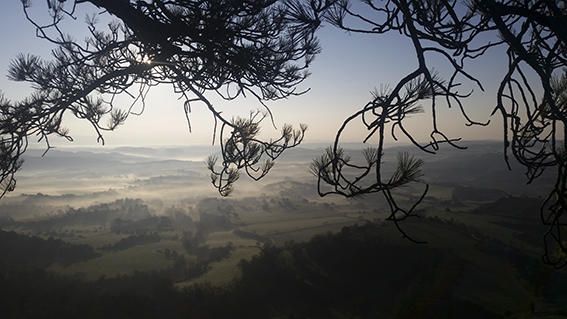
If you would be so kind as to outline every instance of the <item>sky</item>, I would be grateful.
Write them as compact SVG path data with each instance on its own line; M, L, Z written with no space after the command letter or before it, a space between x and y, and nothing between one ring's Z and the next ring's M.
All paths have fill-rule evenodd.
M276 126L281 127L285 122L297 126L301 123L307 124L309 128L305 139L305 143L329 143L334 139L336 132L346 117L355 112L372 98L369 92L384 85L393 86L404 76L416 67L416 59L409 40L396 34L372 36L347 33L325 24L318 35L323 52L317 56L310 69L311 75L299 88L311 88L307 94L268 104L274 115ZM114 132L105 134L106 145L181 145L208 144L212 142L213 118L203 106L194 106L191 115L192 133L188 129L183 111L183 101L178 99L169 87L157 87L148 96L145 112L140 116L133 116ZM27 84L10 82L5 76L11 60L19 53L28 53L47 56L53 47L50 43L35 37L35 31L32 25L26 21L19 0L4 0L0 6L0 39L3 44L0 49L0 90L11 100L21 99L32 92ZM485 84L486 93L477 89L471 98L465 100L465 106L472 118L479 121L486 121L489 117L495 102L494 92L498 79L502 77L506 60L503 54L497 50L487 54L480 62L471 66L470 71ZM489 127L468 127L457 109L441 108L439 112L440 127L452 137L461 137L466 140L487 140L502 139L502 134L499 117L493 117ZM64 126L68 127L76 145L96 145L96 135L88 125L69 116L65 120ZM214 98L214 104L227 114L246 116L250 111L263 108L255 99L249 99L227 102ZM431 129L431 119L427 112L411 119L408 125L418 140L426 141ZM342 142L361 142L366 132L361 126L347 129ZM84 27L84 14L78 14L77 21L68 21L70 28ZM277 132L267 121L262 131L265 136L277 136ZM35 0L34 14L43 14L44 1ZM433 66L440 71L446 70L446 63L431 60ZM57 145L64 145L68 142L56 141ZM408 143L402 139L398 143Z

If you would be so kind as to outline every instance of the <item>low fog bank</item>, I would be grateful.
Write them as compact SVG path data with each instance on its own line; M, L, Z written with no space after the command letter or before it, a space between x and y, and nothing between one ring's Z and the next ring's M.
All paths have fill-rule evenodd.
M0 216L16 219L25 219L64 213L69 210L127 198L143 199L155 214L163 214L169 207L182 207L189 209L196 207L204 200L216 199L220 201L237 202L274 198L288 198L299 200L345 204L347 200L337 197L320 198L317 193L316 179L309 171L310 162L322 153L322 146L309 145L289 150L281 156L268 176L259 182L255 182L243 175L237 183L235 192L228 199L221 199L212 185L205 164L205 158L216 151L215 147L205 146L88 148L84 147L52 149L43 157L43 150L33 149L25 154L23 167L17 176L17 188L0 202ZM553 172L547 172L531 185L527 184L523 169L512 161L512 171L507 169L502 152L502 144L494 142L469 142L467 151L444 147L435 155L422 153L410 146L388 148L385 152L384 163L385 172L392 171L399 153L406 152L424 159L424 180L431 185L429 200L493 200L508 196L540 197L545 195L553 183ZM355 163L363 161L361 147L357 145L347 151ZM401 188L399 193L408 195L419 191L420 186ZM380 199L367 197L350 202L377 202L380 207Z

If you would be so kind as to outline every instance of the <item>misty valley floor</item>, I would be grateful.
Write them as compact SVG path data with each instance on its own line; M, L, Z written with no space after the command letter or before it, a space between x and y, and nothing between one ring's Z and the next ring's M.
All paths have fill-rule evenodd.
M213 192L202 160L209 150L204 148L136 148L55 150L40 160L39 151L28 154L16 192L0 201L0 317L5 318L389 318L567 318L567 271L553 269L541 263L543 226L539 222L539 206L553 178L545 175L534 185L526 185L520 173L507 171L496 143L476 143L466 152L452 150L425 159L425 178L432 188L420 208L420 217L405 221L401 227L415 238L429 242L424 245L414 244L402 237L393 224L384 221L388 207L378 196L353 199L317 196L314 177L308 173L308 164L321 151L307 148L290 151L261 184L242 180L232 198L220 198ZM402 188L396 194L403 204L411 205L421 190L419 186ZM392 158L404 148L391 150Z

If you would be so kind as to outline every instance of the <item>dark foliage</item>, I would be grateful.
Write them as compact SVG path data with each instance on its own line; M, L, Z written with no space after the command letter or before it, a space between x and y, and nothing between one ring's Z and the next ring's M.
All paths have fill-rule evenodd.
M507 315L520 315L533 316L537 314L562 315L561 311L541 310L539 303L531 314L530 304L516 305L517 309L503 310L499 312L488 309L479 296L471 298L460 288L467 279L485 275L485 270L449 251L426 246L416 246L401 241L393 242L383 235L385 226L369 224L342 229L340 233L319 236L306 243L288 243L282 247L266 246L258 256L241 264L242 276L226 288L217 288L206 285L196 285L182 291L174 289L171 283L178 270L175 266L165 271L102 279L92 282L82 282L69 278L55 276L42 271L0 272L0 313L3 317L34 318L156 318L377 318L503 318ZM547 303L561 305L560 299L567 293L563 288L567 278L564 272L556 272L517 250L511 250L500 242L480 237L480 251L498 257L499 262L522 267L519 273L525 281L525 289L534 291L535 296L545 299ZM431 229L448 228L465 238L468 231L444 222L426 219L420 225L431 223Z
M118 218L133 220L137 220L145 218L150 218L150 214L148 206L139 199L130 199L126 198L107 203L97 204L76 209L71 208L61 214L52 216L48 218L29 221L24 221L16 223L19 225L37 232L47 232L52 230L56 230L63 227L73 225L104 226L111 225L112 221Z
M110 226L111 231L115 233L122 234L143 234L148 232L165 231L173 229L172 221L169 217L161 216L152 216L146 218L135 220L117 218L113 220Z
M14 60L8 73L12 80L30 82L36 91L29 97L16 103L0 97L0 185L3 193L14 189L16 173L30 136L36 135L50 147L48 137L57 135L73 140L61 123L65 113L90 122L102 142L102 131L115 129L131 115L141 113L133 108L140 104L143 112L146 93L157 84L168 84L183 101L189 127L192 106L197 103L203 103L215 120L215 137L221 147L221 158L211 157L207 162L213 184L222 196L230 194L242 171L255 180L264 177L284 150L297 145L304 139L305 125L296 130L284 124L280 137L266 142L259 138L260 124L267 116L273 121L270 110L253 112L247 117L228 119L210 99L210 93L229 101L248 94L263 103L299 94L297 87L307 76L307 68L319 49L313 33L324 21L349 32L377 35L393 32L406 36L416 55L417 67L398 81L393 87L373 92L370 101L346 119L337 132L333 145L313 163L312 170L318 178L319 195L338 194L349 197L381 192L390 207L389 218L404 236L415 242L398 223L416 215L416 208L427 192L428 186L424 185L422 194L413 205L402 207L391 190L415 182L420 183L422 161L406 154L400 154L396 169L389 175L382 168L385 138L404 136L423 152L434 153L444 144L464 148L442 131L437 114L441 106L459 108L468 125L485 125L489 123L472 119L466 112L465 102L471 93L458 90L466 84L484 91L483 85L470 70L470 65L498 46L506 51L507 64L496 93L493 113L502 117L505 160L512 156L526 169L527 183L532 181L548 170L556 171L556 180L541 208L541 220L546 225L544 261L559 268L567 264L567 246L562 236L567 200L566 134L567 50L567 9L564 1L476 0L465 1L363 0L363 11L349 0L221 1L47 0L51 22L41 26L29 13L30 1L21 0L27 19L36 26L38 36L56 45L51 62L32 55L21 55ZM74 40L62 30L61 20L75 16L75 8L89 3L114 20L104 29L97 24L96 14L87 19L89 35L84 42ZM369 132L363 141L373 145L364 151L364 160L357 164L342 150L340 140L345 129L357 121ZM424 101L431 116L431 128L428 141L421 143L406 126L407 118L423 111ZM432 57L441 59L450 69L445 77L434 71ZM123 109L116 107L115 97L121 94L132 96L132 104Z
M121 239L117 242L111 245L106 245L100 248L106 250L118 251L141 245L158 242L162 239L157 233L142 233L144 234L139 234L126 237Z
M268 0L238 1L133 1L77 0L47 1L51 21L45 25L34 19L29 11L31 1L21 0L27 19L37 28L37 36L56 45L50 61L28 54L22 54L13 61L8 73L11 80L30 82L36 91L23 101L12 102L0 97L0 182L4 193L15 188L14 175L21 165L21 156L26 150L29 136L37 136L50 148L49 137L55 135L73 140L62 122L65 114L70 114L91 124L100 142L104 142L102 132L115 129L129 117L143 112L148 91L157 85L166 84L182 100L189 127L192 108L197 104L203 104L211 113L215 121L213 141L218 138L222 153L218 168L216 158L211 158L208 164L213 184L222 195L229 195L241 169L254 179L261 179L273 165L273 161L285 150L300 143L306 129L305 124L296 130L285 124L279 138L267 141L258 138L259 124L269 115L273 123L272 114L264 102L282 99L303 93L296 88L308 75L306 69L319 49L313 32L318 25L316 18L299 20L292 2ZM224 116L219 106L211 103L211 95L229 101L249 95L266 106L266 112L254 112L248 117L231 119ZM89 34L84 42L74 40L61 26L63 19L75 19L75 9L89 5L98 8L86 21ZM119 108L114 98L119 95L129 95L133 101L124 108ZM112 20L105 28L97 23L100 16Z
M46 240L38 237L19 234L15 232L8 232L0 230L0 269L6 270L7 269L15 270L22 269L43 269L55 263L65 266L73 263L90 259L99 256L92 247L85 245L78 245L70 244L58 239L50 238Z
M567 139L567 31L567 6L564 1L479 0L461 1L424 1L404 0L382 1L366 0L360 1L336 0L320 14L333 25L349 32L380 36L387 33L398 33L407 37L415 52L417 67L399 80L393 87L374 92L370 101L346 119L338 131L333 145L313 163L312 170L319 180L318 188L321 195L338 194L349 197L381 192L390 205L390 219L399 227L398 222L415 215L415 204L407 209L399 206L391 189L412 182L420 182L421 161L403 154L398 161L398 168L391 176L385 176L382 167L385 137L389 134L395 141L402 135L423 152L435 154L444 143L456 148L466 148L456 143L461 139L448 137L442 130L442 125L437 115L441 107L457 107L468 125L488 125L473 119L466 112L465 101L473 93L462 89L466 84L484 91L483 84L475 77L471 65L482 59L486 53L499 47L506 51L507 64L503 74L497 75L500 79L495 98L493 114L500 114L502 119L505 160L510 168L510 154L524 167L528 183L542 175L545 170L553 170L557 180L541 208L541 221L549 227L544 236L545 245L544 262L560 268L567 264L567 246L561 234L565 226L565 212L567 208ZM364 151L364 162L355 164L339 145L345 128L360 122L369 134L362 141L375 145ZM424 110L420 103L427 105L432 129L428 141L419 142L423 137L413 136L405 121L408 117ZM435 71L434 59L442 59L450 74L444 78Z

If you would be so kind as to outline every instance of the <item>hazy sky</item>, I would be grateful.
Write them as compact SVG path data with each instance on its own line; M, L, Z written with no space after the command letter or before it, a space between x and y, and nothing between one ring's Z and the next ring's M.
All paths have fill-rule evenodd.
M383 85L393 85L416 66L415 56L408 39L392 34L381 36L369 36L346 33L327 25L318 32L323 52L315 60L311 69L312 76L303 83L302 88L310 87L311 91L304 95L269 104L275 116L276 124L289 123L295 125L306 122L309 126L306 142L330 142L334 137L337 129L345 118L362 106L371 98L370 91ZM193 133L189 134L183 111L183 104L168 86L154 89L148 97L145 113L140 117L133 116L115 132L106 134L107 145L207 144L211 142L212 132L212 116L201 106L194 106L192 116ZM3 44L0 50L0 89L9 99L16 100L22 98L31 92L27 85L8 81L5 76L10 60L20 52L47 55L52 47L50 43L36 38L34 28L25 20L19 0L4 0L0 8L0 39ZM466 106L472 118L481 121L488 119L495 101L494 90L506 62L501 52L496 51L489 54L471 68L473 74L483 81L488 92L482 93L477 89L474 95L466 101ZM500 139L502 134L500 130L500 117L494 117L489 127L465 127L465 122L457 109L443 108L440 112L441 127L452 136L460 136L466 139ZM262 107L253 99L226 102L215 98L214 101L225 113L247 115L249 111ZM96 136L89 126L69 118L64 125L70 129L78 144L96 144ZM426 138L431 127L429 114L420 114L411 120L411 127L416 136ZM348 130L345 136L345 142L360 142L365 135L361 127ZM267 135L277 135L266 121L264 130ZM74 25L83 25L84 15L80 14ZM445 70L444 63L432 64L439 71ZM34 5L41 8L45 1L33 1Z

